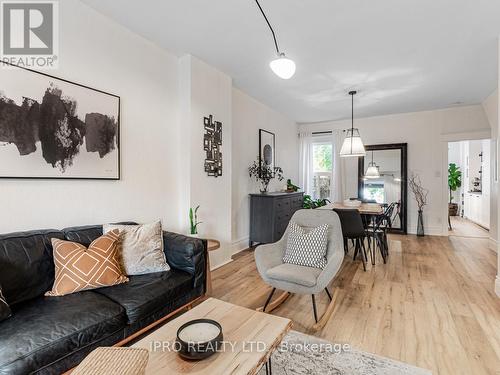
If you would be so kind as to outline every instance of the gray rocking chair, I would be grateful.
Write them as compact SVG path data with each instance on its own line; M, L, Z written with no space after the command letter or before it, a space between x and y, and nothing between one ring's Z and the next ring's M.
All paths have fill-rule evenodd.
M290 220L303 227L315 228L328 222L329 226L327 257L327 266L323 269L315 268L284 263L283 258L289 230L288 226L283 236L278 242L258 246L255 251L255 258L258 271L265 282L273 287L271 292L263 308L257 309L260 311L269 312L275 309L293 293L312 295L313 312L316 324L312 328L316 330L323 328L334 310L334 304L338 294L338 289L334 290L333 297L327 288L339 270L343 261L344 255L343 237L340 220L337 214L331 210L313 209L297 210ZM318 321L315 299L315 295L325 290L331 302L322 318ZM276 288L284 291L275 301L270 303Z

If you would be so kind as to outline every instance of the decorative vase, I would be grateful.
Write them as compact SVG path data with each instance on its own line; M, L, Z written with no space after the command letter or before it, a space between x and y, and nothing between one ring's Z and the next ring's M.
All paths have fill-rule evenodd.
M423 237L425 235L424 231L423 218L423 211L419 209L418 214L417 232L417 236Z
M266 183L262 181L261 184L261 188L260 190L261 194L266 194L268 189L269 182Z

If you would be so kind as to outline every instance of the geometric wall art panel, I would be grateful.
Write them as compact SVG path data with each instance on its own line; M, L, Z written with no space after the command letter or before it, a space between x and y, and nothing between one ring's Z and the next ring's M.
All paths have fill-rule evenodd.
M208 117L204 117L204 127L205 131L204 138L204 148L206 155L204 166L205 172L210 176L216 177L222 176L222 123L218 121L214 121L212 114Z

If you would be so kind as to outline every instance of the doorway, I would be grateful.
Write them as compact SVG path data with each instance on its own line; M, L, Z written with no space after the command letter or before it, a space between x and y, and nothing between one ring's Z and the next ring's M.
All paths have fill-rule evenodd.
M484 238L489 238L490 218L491 169L490 167L491 143L489 139L448 142L448 213L449 235L454 236Z

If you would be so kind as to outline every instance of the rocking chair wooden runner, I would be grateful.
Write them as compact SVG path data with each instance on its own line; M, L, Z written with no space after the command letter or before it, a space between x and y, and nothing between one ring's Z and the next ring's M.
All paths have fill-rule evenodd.
M318 330L324 327L334 310L336 300L339 292L336 288L331 295L327 288L341 267L344 256L342 229L338 215L334 212L329 210L319 210L307 209L296 211L290 220L302 227L314 228L327 223L329 224L327 259L327 266L323 269L296 265L283 262L283 255L285 250L289 228L285 232L282 238L276 243L261 245L255 249L255 258L258 272L266 283L273 287L263 307L258 309L259 311L270 312L278 307L293 293L302 294L310 294L312 297L313 311L315 322L312 330ZM326 311L318 321L315 294L326 291L330 301ZM272 302L271 301L276 289L283 290L282 294Z

